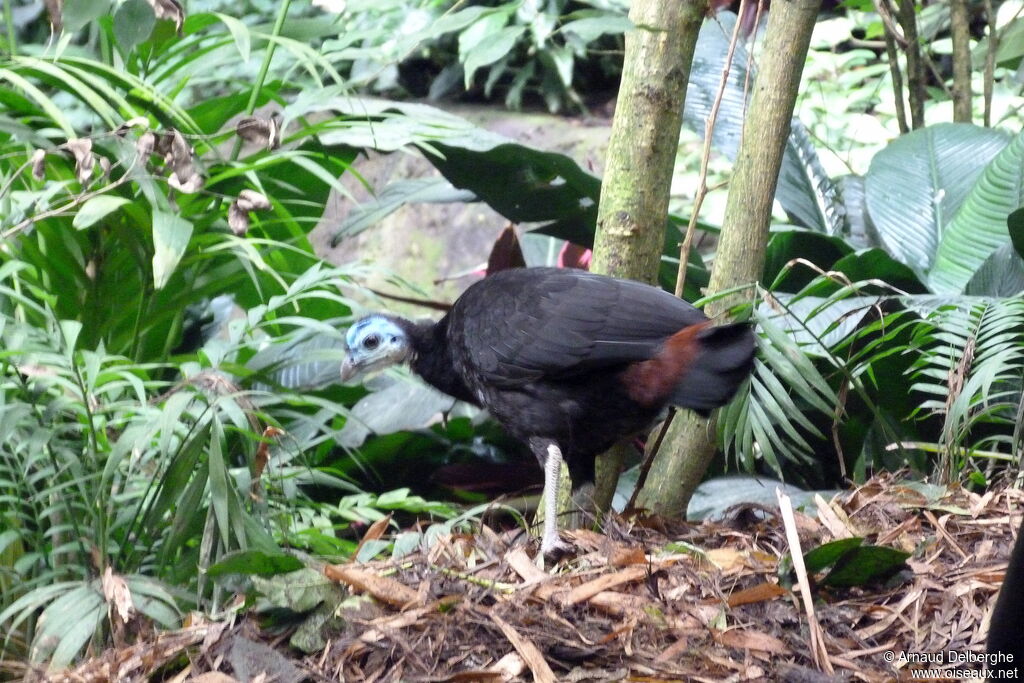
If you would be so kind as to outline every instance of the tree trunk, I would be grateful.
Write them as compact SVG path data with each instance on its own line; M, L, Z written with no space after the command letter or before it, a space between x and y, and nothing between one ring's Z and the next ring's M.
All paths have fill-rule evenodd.
M953 85L952 92L954 121L971 123L972 117L971 67L969 12L967 0L951 0L951 26L953 53Z
M626 34L623 74L613 123L599 205L592 271L652 283L656 282L665 236L671 182L682 121L683 102L700 25L707 8L707 0L634 0L628 16L637 27ZM594 504L604 511L610 505L626 448L620 446L597 458Z
M709 286L709 293L721 292L756 282L762 274L775 190L810 38L821 0L775 0L772 4L760 59L760 72L756 78L742 140L732 176L720 239ZM669 516L684 514L690 497L703 476L715 450L715 421L702 419L688 412L677 416L652 467L651 475L639 499L641 506ZM750 300L749 291L712 302L706 309L712 318L741 300Z
M898 18L906 44L908 98L910 107L912 129L916 130L924 126L924 104L926 99L925 78L925 66L919 39L916 15L915 0L898 0L899 4L898 13Z

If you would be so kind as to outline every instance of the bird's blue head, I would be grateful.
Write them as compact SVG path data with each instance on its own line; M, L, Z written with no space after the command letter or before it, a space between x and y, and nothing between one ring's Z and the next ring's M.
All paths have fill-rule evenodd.
M407 332L395 319L385 315L374 314L362 318L350 327L346 336L348 355L341 366L341 380L346 381L360 374L384 368L410 360L412 353L411 343Z

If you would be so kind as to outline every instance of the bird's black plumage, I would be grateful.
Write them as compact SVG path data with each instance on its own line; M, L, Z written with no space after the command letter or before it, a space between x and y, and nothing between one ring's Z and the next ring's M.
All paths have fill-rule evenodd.
M593 480L594 457L622 438L643 430L669 403L705 413L727 402L751 370L755 341L748 324L713 326L697 308L655 287L571 269L526 268L502 271L470 286L438 323L420 324L392 317L409 338L411 367L427 382L454 397L486 408L510 434L529 444L543 464L554 444L568 464L575 487Z
M1006 677L1017 678L1024 676L1024 636L1021 625L1024 620L1024 533L1024 525L1018 531L1017 539L1009 559L1007 570L991 617L987 641L987 648L989 655L998 658L985 667L991 671L1007 672Z

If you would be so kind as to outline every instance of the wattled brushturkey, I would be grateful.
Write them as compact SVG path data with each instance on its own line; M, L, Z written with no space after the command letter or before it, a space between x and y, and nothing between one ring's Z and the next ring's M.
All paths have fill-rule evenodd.
M406 361L427 383L456 398L485 408L511 435L527 443L545 470L545 524L541 549L546 555L561 546L557 533L555 502L561 460L566 461L575 488L594 480L594 458L622 438L642 431L670 404L705 414L729 401L751 370L754 351L754 336L748 324L713 325L698 309L658 288L572 269L522 268L499 272L470 286L438 323L418 323L385 314L368 315L350 327L346 338L349 354L341 369L343 380L362 372Z

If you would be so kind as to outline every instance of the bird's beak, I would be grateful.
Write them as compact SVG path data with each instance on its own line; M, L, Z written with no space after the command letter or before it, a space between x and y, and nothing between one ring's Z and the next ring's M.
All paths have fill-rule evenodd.
M342 383L347 382L358 374L360 369L357 363L349 356L344 359L341 365L340 376Z

